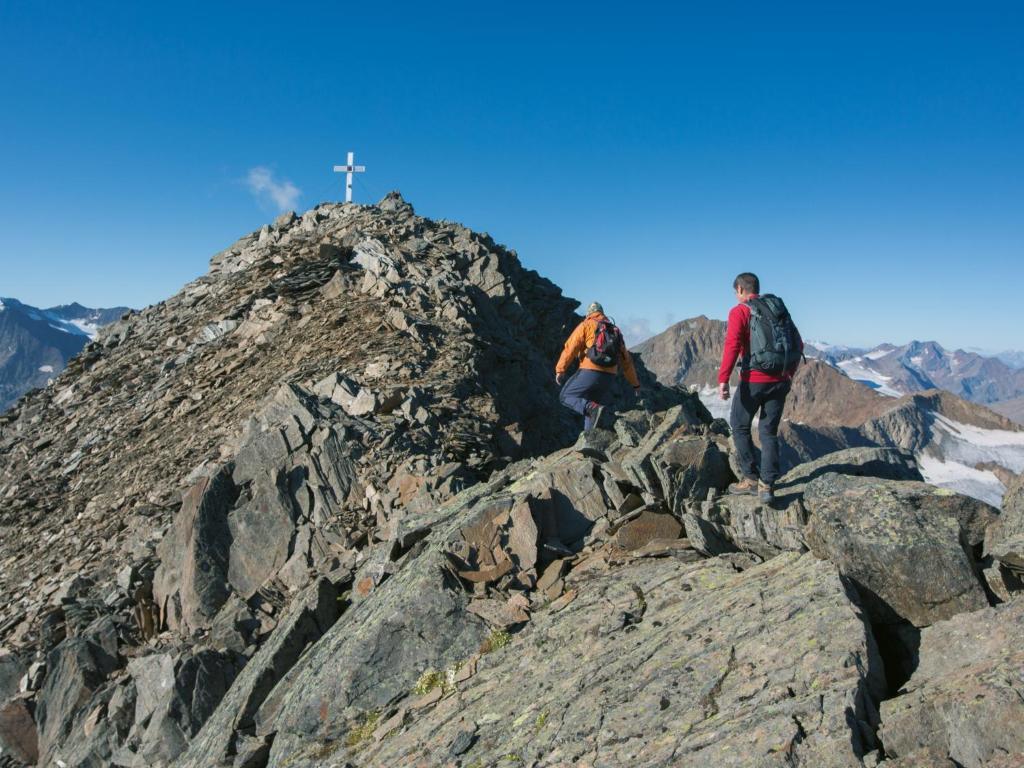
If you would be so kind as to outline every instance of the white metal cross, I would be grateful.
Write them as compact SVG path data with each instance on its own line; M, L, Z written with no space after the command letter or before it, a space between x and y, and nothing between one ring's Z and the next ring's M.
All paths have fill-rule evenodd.
M347 152L347 164L343 166L341 165L335 165L333 168L334 172L342 172L346 173L346 189L345 202L352 202L352 193L353 173L364 172L366 166L358 165L354 165L354 152Z

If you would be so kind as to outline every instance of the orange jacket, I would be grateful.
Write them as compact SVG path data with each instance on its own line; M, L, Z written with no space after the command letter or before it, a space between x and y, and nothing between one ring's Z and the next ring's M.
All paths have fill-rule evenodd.
M601 313L595 312L590 314L579 324L566 341L562 353L556 366L556 374L563 375L573 363L578 361L581 369L595 370L614 374L618 372L618 364L607 367L599 366L588 358L586 352L594 343L598 321L607 318ZM633 387L639 387L640 385L629 351L623 345L620 358L624 376Z

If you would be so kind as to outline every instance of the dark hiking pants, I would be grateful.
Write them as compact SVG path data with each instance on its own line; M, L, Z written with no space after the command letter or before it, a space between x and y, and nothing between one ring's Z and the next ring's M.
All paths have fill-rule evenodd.
M772 484L779 478L779 448L778 433L785 401L790 389L790 382L758 383L740 382L733 396L730 417L733 440L739 465L745 476L751 479L759 478L763 483ZM760 473L755 462L755 455L750 426L755 416L759 417L759 433L761 449Z
M580 368L563 385L560 395L560 402L565 406L585 417L584 429L589 430L592 426L585 412L587 404L592 401L604 405L608 405L610 401L610 395L616 374Z

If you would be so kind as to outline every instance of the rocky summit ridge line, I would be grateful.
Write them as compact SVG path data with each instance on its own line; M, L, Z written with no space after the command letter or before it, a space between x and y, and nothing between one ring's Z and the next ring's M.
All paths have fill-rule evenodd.
M1019 677L1024 514L1021 478L1010 480L1004 510L923 483L913 453L896 447L853 447L797 466L779 481L776 505L724 492L734 479L727 428L688 390L658 385L644 372L644 403L619 400L616 418L572 445L579 427L558 405L551 371L562 341L579 319L574 302L487 237L453 224L422 219L396 194L376 206L330 205L281 218L212 258L210 272L170 299L113 325L48 389L27 396L0 424L0 766L235 768L350 766L832 766L1015 765L1024 759L1021 731L1004 725L1024 719L1024 685ZM973 623L986 628L985 642L951 656Z

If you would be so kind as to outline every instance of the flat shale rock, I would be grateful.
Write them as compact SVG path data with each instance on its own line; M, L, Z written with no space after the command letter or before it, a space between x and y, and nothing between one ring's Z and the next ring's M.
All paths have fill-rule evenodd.
M969 768L998 765L1024 766L1024 645L1024 599L1017 598L1003 605L957 616L924 629L921 634L920 665L898 696L881 704L881 734L887 756L898 758L925 749L948 757L958 766Z
M689 564L669 559L635 561L609 573L589 572L573 583L578 596L560 610L542 611L508 646L481 657L477 673L435 704L410 715L405 724L379 741L350 749L341 740L325 748L323 761L356 766L453 765L449 745L464 747L461 765L605 766L860 766L860 755L875 748L871 728L877 717L870 700L881 685L880 661L858 609L851 603L835 568L808 555L789 553L740 573L720 558ZM316 763L297 752L274 749L270 766L312 766ZM459 736L472 731L473 742Z
M806 551L805 531L808 515L802 499L809 483L822 475L833 473L850 476L912 481L922 480L911 452L895 448L852 448L831 453L816 460L797 466L780 479L776 486L776 500L771 504L764 504L755 496L729 495L698 502L699 496L684 504L684 520L689 536L699 550L711 555L740 550L753 553L763 558L772 558L783 551Z

